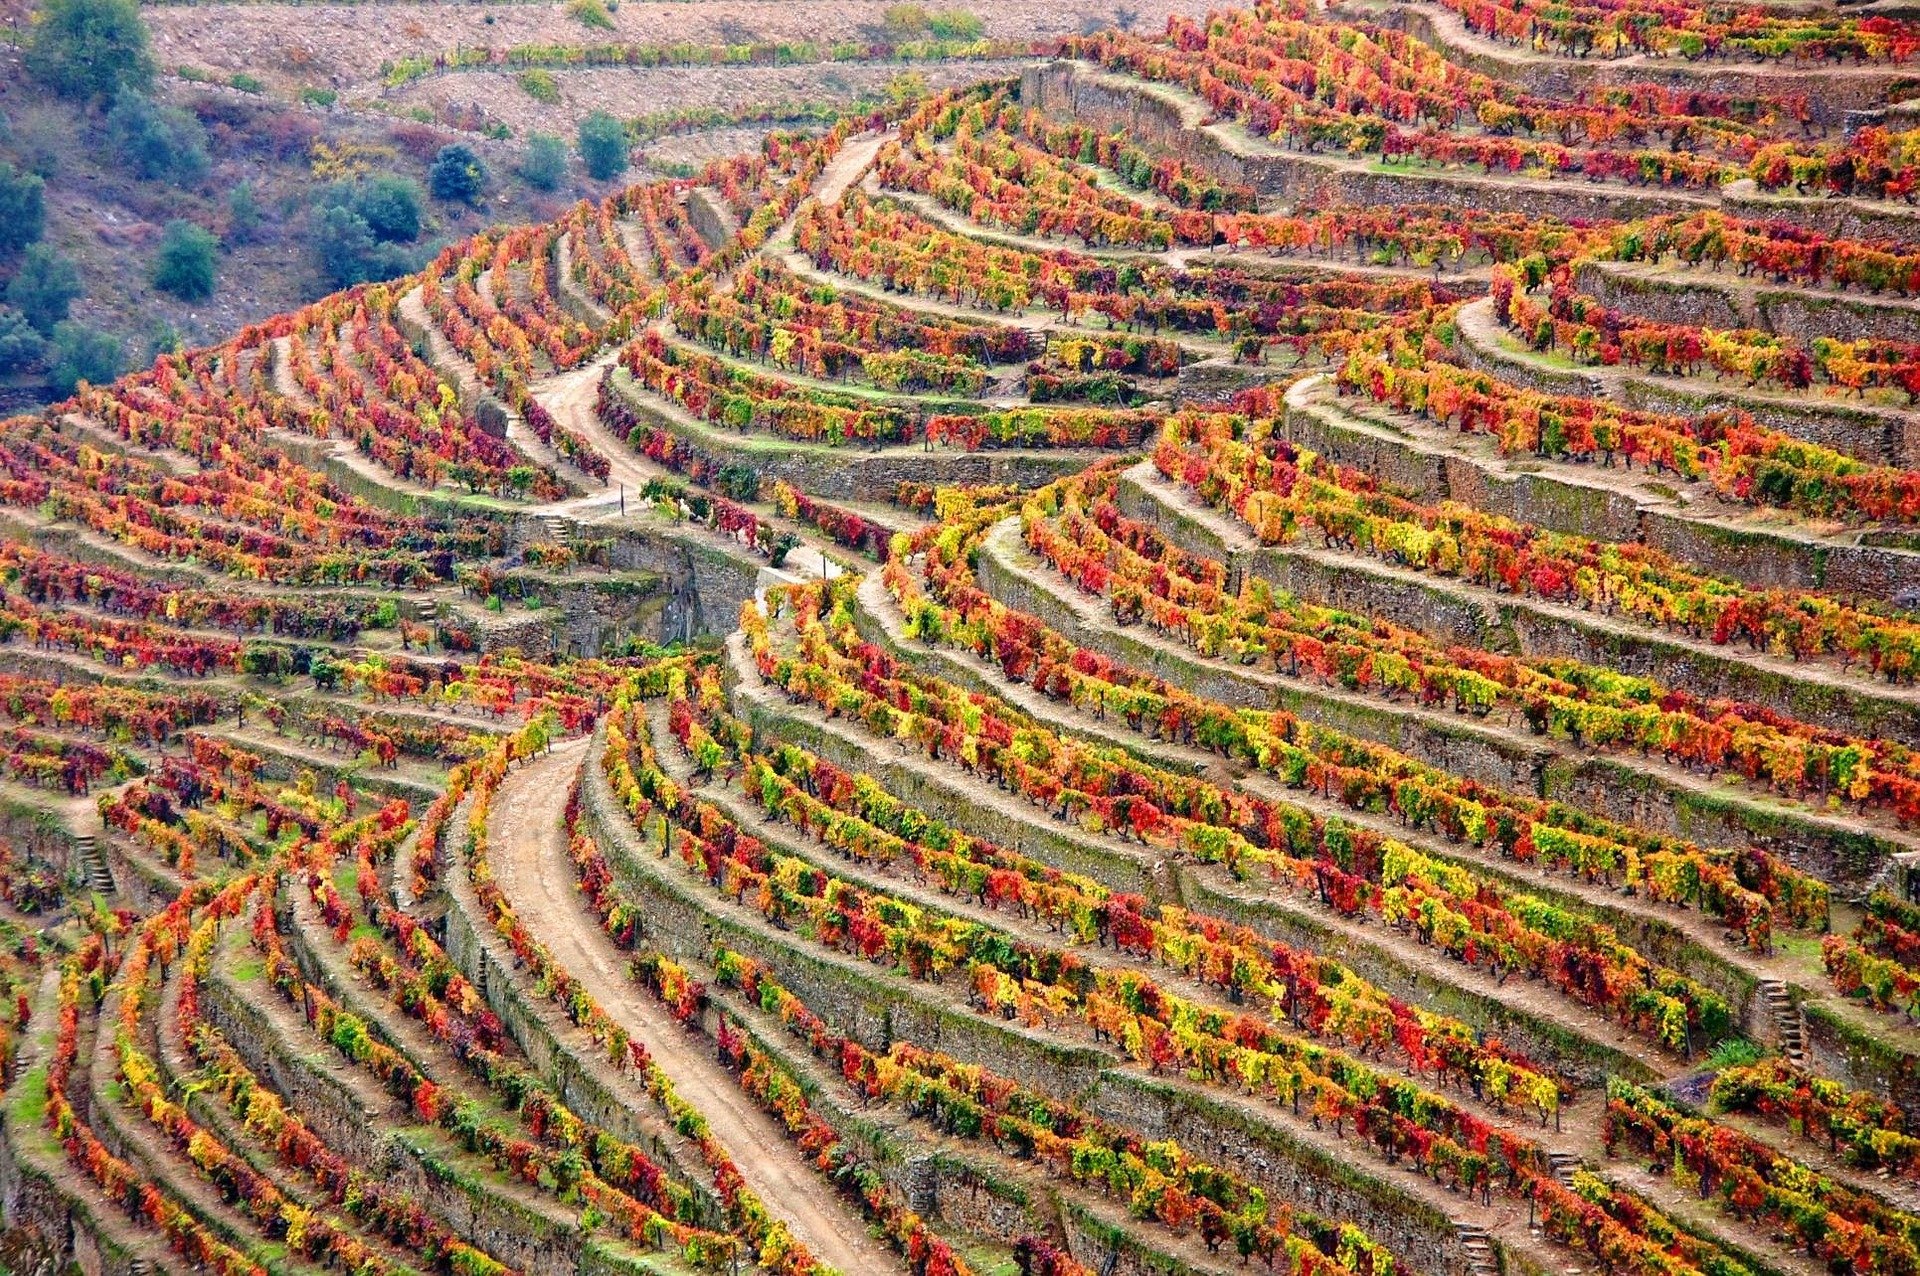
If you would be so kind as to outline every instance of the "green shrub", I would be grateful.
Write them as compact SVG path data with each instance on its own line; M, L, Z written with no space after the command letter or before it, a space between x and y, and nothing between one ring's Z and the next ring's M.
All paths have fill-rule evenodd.
M560 102L561 96L557 80L551 72L543 68L534 68L522 72L518 77L519 86L531 97L542 104L555 105Z
M940 40L978 40L984 35L985 22L973 13L960 9L930 11L920 4L892 4L883 12L882 20L888 36L898 42L930 36Z
M1768 1051L1749 1038L1735 1037L1725 1039L1717 1044L1707 1058L1707 1065L1716 1070L1721 1070L1751 1066L1765 1057Z
M578 148L588 173L597 180L607 180L625 171L629 164L627 135L624 125L617 119L603 110L596 110L582 120L578 128Z
M82 380L97 385L108 384L124 370L124 352L119 340L110 334L93 329L73 321L63 321L56 326L48 349L49 381L57 394L70 395Z
M367 281L396 277L416 268L415 255L399 244L385 242L376 237L365 218L348 206L334 205L318 209L311 225L311 246L322 278L331 288L344 288Z
M291 650L278 644L252 638L243 644L238 662L240 672L276 682L280 681L292 671L293 662Z
M176 219L167 224L163 240L154 262L152 281L157 289L188 301L204 300L215 291L216 260L216 243L213 235L205 229L185 220Z
M488 178L486 167L477 154L465 143L454 143L444 147L437 153L429 172L429 189L434 198L450 202L476 204L483 194Z
M303 86L298 92L298 98L301 102L322 107L331 107L337 102L338 94L334 89L312 86Z
M984 20L969 11L954 9L931 14L928 21L928 31L935 39L957 41L970 41L982 39L985 29Z
M228 197L228 220L226 238L231 245L249 242L257 235L261 220L261 215L256 194L250 181L243 181L233 188Z
M45 0L34 17L26 54L28 72L61 96L99 101L112 100L125 89L144 90L152 84L155 70L147 31L135 0Z
M0 373L16 372L39 361L45 350L45 341L18 309L8 305L0 305Z
M410 242L419 236L422 221L421 192L416 182L393 175L377 175L366 179L350 189L349 207L363 219L374 236L385 243Z
M924 6L916 4L893 4L883 11L882 20L888 34L897 39L910 39L923 34L929 25L930 16Z
M117 95L105 121L110 150L137 176L146 180L163 180L185 186L201 179L207 171L206 134L199 121L184 109L160 104L130 88Z
M566 8L567 14L589 28L604 30L613 30L615 25L607 5L601 0L568 0Z
M46 244L36 243L27 249L21 264L7 288L6 301L20 311L38 332L47 336L66 318L71 302L83 293L77 268L73 262Z
M229 81L230 86L236 90L248 93L257 94L264 92L265 85L258 77L242 72L236 72L231 77Z
M544 133L535 133L529 137L526 150L518 171L527 184L539 190L550 191L559 187L566 177L568 160L565 144L559 137Z
M10 256L40 238L44 228L44 181L38 175L20 172L9 162L0 159L0 254Z

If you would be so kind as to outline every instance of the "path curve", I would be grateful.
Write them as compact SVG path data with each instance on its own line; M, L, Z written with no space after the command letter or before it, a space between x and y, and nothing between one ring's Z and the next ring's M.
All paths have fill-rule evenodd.
M775 1119L751 1104L704 1040L690 1036L665 1009L626 979L624 955L607 939L578 890L561 823L571 777L578 766L591 764L590 736L564 743L508 775L494 800L489 846L494 877L527 928L623 1028L645 1045L683 1098L704 1114L746 1180L776 1217L783 1218L817 1258L849 1276L904 1270L891 1251L869 1237L865 1221L815 1172Z

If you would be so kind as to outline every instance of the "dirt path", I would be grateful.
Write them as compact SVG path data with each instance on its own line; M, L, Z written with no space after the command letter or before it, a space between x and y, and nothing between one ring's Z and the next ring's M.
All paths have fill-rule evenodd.
M608 512L608 491L618 492L638 508L646 502L639 494L651 480L662 478L684 483L686 478L639 455L601 421L596 410L600 378L617 359L618 351L609 351L592 362L535 384L530 391L560 424L585 439L608 458L611 466L604 489L584 497L533 508L532 513L575 514L585 516ZM797 577L837 577L844 569L816 536L807 535L807 529L778 518L768 518L763 509L755 511L781 530L790 530L800 537L802 545L788 556L780 570ZM732 540L718 532L712 533L715 540ZM745 549L733 540L734 554Z
M560 822L572 772L590 757L589 737L567 742L507 777L494 803L491 858L496 879L525 925L635 1039L644 1042L682 1097L703 1113L747 1181L775 1215L784 1218L818 1258L848 1274L902 1270L892 1253L868 1238L865 1222L814 1172L774 1119L748 1103L729 1073L658 1004L634 987L623 975L623 957L604 935L577 890Z
M618 358L618 349L611 349L589 362L532 384L531 393L559 424L587 440L609 460L611 467L605 484L609 487L624 485L637 490L664 471L641 460L600 421L595 410L601 376ZM588 499L604 504L604 492Z

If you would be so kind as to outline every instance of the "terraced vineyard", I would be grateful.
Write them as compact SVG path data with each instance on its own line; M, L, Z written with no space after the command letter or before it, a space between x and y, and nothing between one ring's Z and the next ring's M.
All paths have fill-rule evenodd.
M1920 514L1920 237L1908 92L1920 30L1898 14L1799 7L1414 3L1321 10L1284 3L1071 40L1019 79L920 98L445 251L422 275L360 287L0 428L0 1009L9 1269L454 1276L727 1272L1063 1276L1280 1271L1296 1276L1915 1276L1920 1264Z

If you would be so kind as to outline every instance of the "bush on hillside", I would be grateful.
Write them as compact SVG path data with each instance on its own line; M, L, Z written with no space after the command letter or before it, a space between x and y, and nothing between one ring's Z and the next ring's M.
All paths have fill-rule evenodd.
M50 334L56 325L66 318L71 302L79 297L83 291L77 268L71 260L45 244L37 243L27 249L20 266L6 289L6 301L21 312L32 326L43 335Z
M82 380L99 386L111 382L125 370L125 356L122 344L116 337L73 321L64 321L56 326L47 350L48 380L57 394L70 395Z
M525 154L518 171L528 184L541 191L550 191L559 187L566 178L568 160L565 144L559 137L544 133L535 133L529 137Z
M147 31L135 0L45 0L33 21L26 52L28 72L61 96L98 101L112 100L124 90L144 91L152 84L155 70Z
M618 119L604 111L596 110L581 121L578 130L578 148L589 175L598 180L607 180L626 170L629 162L627 133L624 126Z
M477 154L465 143L455 143L442 148L435 157L429 173L429 190L433 197L443 201L476 204L483 194L488 178L487 169Z
M107 143L114 155L142 180L163 180L183 186L200 180L208 169L206 130L194 116L181 108L163 105L131 89L120 92L106 118Z
M163 240L154 262L152 282L160 290L188 301L203 300L214 293L216 274L216 241L210 232L190 222L177 219L168 223Z

